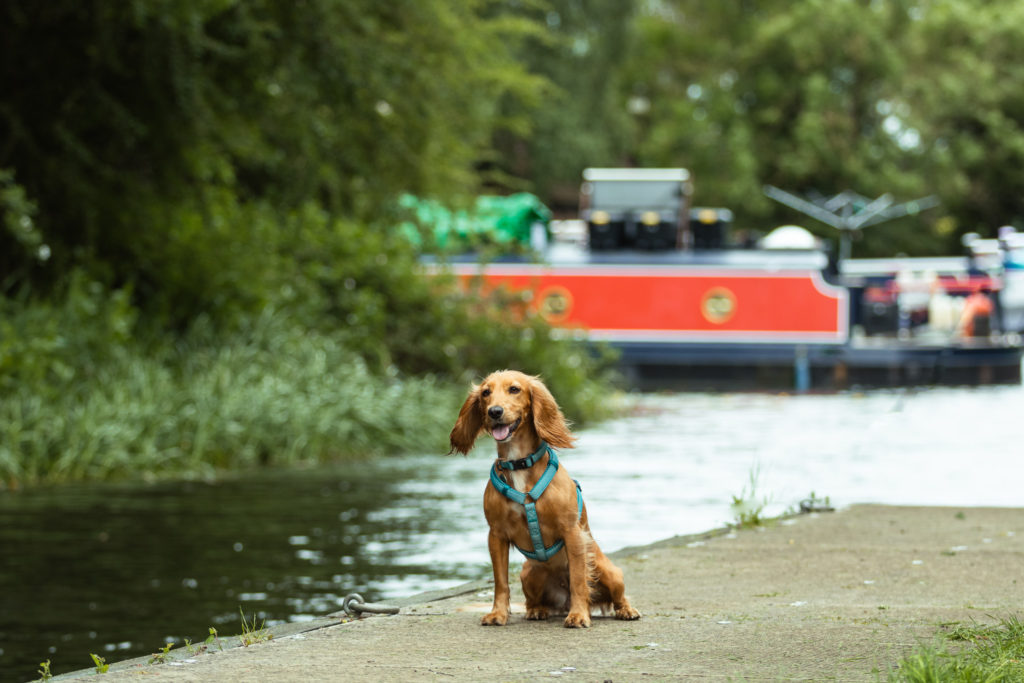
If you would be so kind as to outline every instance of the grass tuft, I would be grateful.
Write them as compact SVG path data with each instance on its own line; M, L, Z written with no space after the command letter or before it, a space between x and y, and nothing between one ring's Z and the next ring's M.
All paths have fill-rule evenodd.
M149 660L149 664L162 664L167 662L170 651L174 644L173 642L169 642L157 652L152 654Z
M268 641L273 637L266 628L264 620L257 625L257 616L254 614L251 621L247 620L240 606L242 632L239 636L240 643L245 647L258 643Z
M902 683L937 683L941 682L986 683L1018 683L1024 680L1024 625L1017 616L1012 616L992 625L953 625L944 636L946 640L963 645L954 651L943 642L933 645L924 645L900 662L898 670L890 676L890 681Z
M97 674L106 674L109 670L110 664L106 663L105 658L99 656L95 654L90 654L94 664L95 670Z
M762 526L765 521L763 513L770 501L769 496L762 496L759 492L760 466L756 464L750 470L748 483L744 487L739 495L732 495L731 509L734 515L734 525L738 527L753 527Z

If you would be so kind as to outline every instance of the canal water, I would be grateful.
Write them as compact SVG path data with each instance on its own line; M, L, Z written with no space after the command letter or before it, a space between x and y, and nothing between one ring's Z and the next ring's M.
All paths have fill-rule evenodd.
M427 453L319 469L257 472L206 482L73 486L0 494L0 678L15 680L35 679L40 661L51 660L53 673L88 667L93 652L110 662L155 652L167 641L203 641L213 627L223 636L241 632L240 612L274 623L307 619L338 609L344 596L357 591L369 600L386 600L490 576L481 498L494 448L488 436L469 457ZM962 506L1024 506L1024 387L1015 386L885 391L799 396L750 393L641 395L631 398L628 416L580 431L579 448L562 454L562 463L581 484L595 537L606 551L722 526L734 519L730 504L735 495L765 504L765 515L781 514L812 493L839 506L862 502Z

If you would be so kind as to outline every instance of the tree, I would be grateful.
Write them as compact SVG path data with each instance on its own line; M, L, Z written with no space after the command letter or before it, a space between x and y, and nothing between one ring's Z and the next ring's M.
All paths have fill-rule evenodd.
M496 139L497 159L487 167L502 171L495 179L499 188L530 189L559 212L575 213L582 170L588 166L612 166L621 164L627 159L631 124L619 83L622 62L630 51L630 26L635 10L633 0L551 0L541 3L527 3L517 9L509 7L508 12L544 29L532 32L515 53L524 67L551 85L542 91L543 99L527 111L518 111L530 124L517 130L500 132Z
M95 0L11 1L0 9L1 164L36 211L34 224L52 256L42 269L30 249L3 248L0 264L8 289L34 273L38 284L55 281L72 264L86 264L114 283L134 283L140 301L158 300L176 316L186 318L225 299L250 297L249 286L281 263L271 258L290 237L279 229L283 218L309 201L336 215L381 221L392 199L402 191L450 194L474 189L472 163L482 155L498 122L496 102L532 96L539 83L513 61L509 28L484 0L459 3L431 0L380 3L369 0L282 2L275 0L135 0L113 3ZM20 244L7 229L0 247Z
M911 65L904 80L902 104L907 121L920 133L920 148L929 168L929 176L946 203L956 235L973 230L992 237L999 226L1010 223L1024 228L1024 94L1018 86L1024 76L1024 6L1008 0L980 3L957 0L931 0L915 3L908 43Z
M928 193L927 178L916 172L921 158L910 135L893 111L899 101L899 86L906 59L899 38L909 22L906 3L827 2L823 0L789 2L701 3L683 0L661 4L638 20L637 50L630 63L627 81L633 92L647 93L652 103L647 132L640 144L638 156L644 165L683 165L691 168L697 181L696 202L728 206L736 210L738 222L768 228L795 217L762 196L761 188L766 182L796 192L818 192L828 195L848 188L872 196L888 192L907 199ZM864 251L927 248L932 226L917 219L902 221L898 228L866 233ZM820 226L808 225L823 235L835 237Z

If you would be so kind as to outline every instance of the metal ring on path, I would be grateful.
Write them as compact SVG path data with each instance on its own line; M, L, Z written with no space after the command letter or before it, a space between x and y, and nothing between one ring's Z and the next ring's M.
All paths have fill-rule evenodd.
M375 603L364 603L362 596L356 593L352 593L345 597L342 603L342 608L348 615L357 617L364 613L389 614L397 614L401 611L399 607L391 606Z

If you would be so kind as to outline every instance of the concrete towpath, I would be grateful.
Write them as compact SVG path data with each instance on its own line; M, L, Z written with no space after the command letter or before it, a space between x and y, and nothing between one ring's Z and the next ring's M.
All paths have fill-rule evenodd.
M477 621L490 606L489 583L470 584L444 594L420 596L405 602L400 615L370 617L342 624L337 618L277 628L271 641L192 656L180 649L166 663L126 662L113 666L104 680L233 681L510 681L743 680L884 681L899 660L921 642L929 642L950 621L986 623L1024 610L1024 509L894 507L861 505L831 513L804 515L737 532L721 530L621 551L614 556L626 575L627 592L644 617L634 623L599 617L585 630L563 629L560 617L544 622L526 622L520 607L506 627L480 627ZM95 676L92 670L59 678Z

